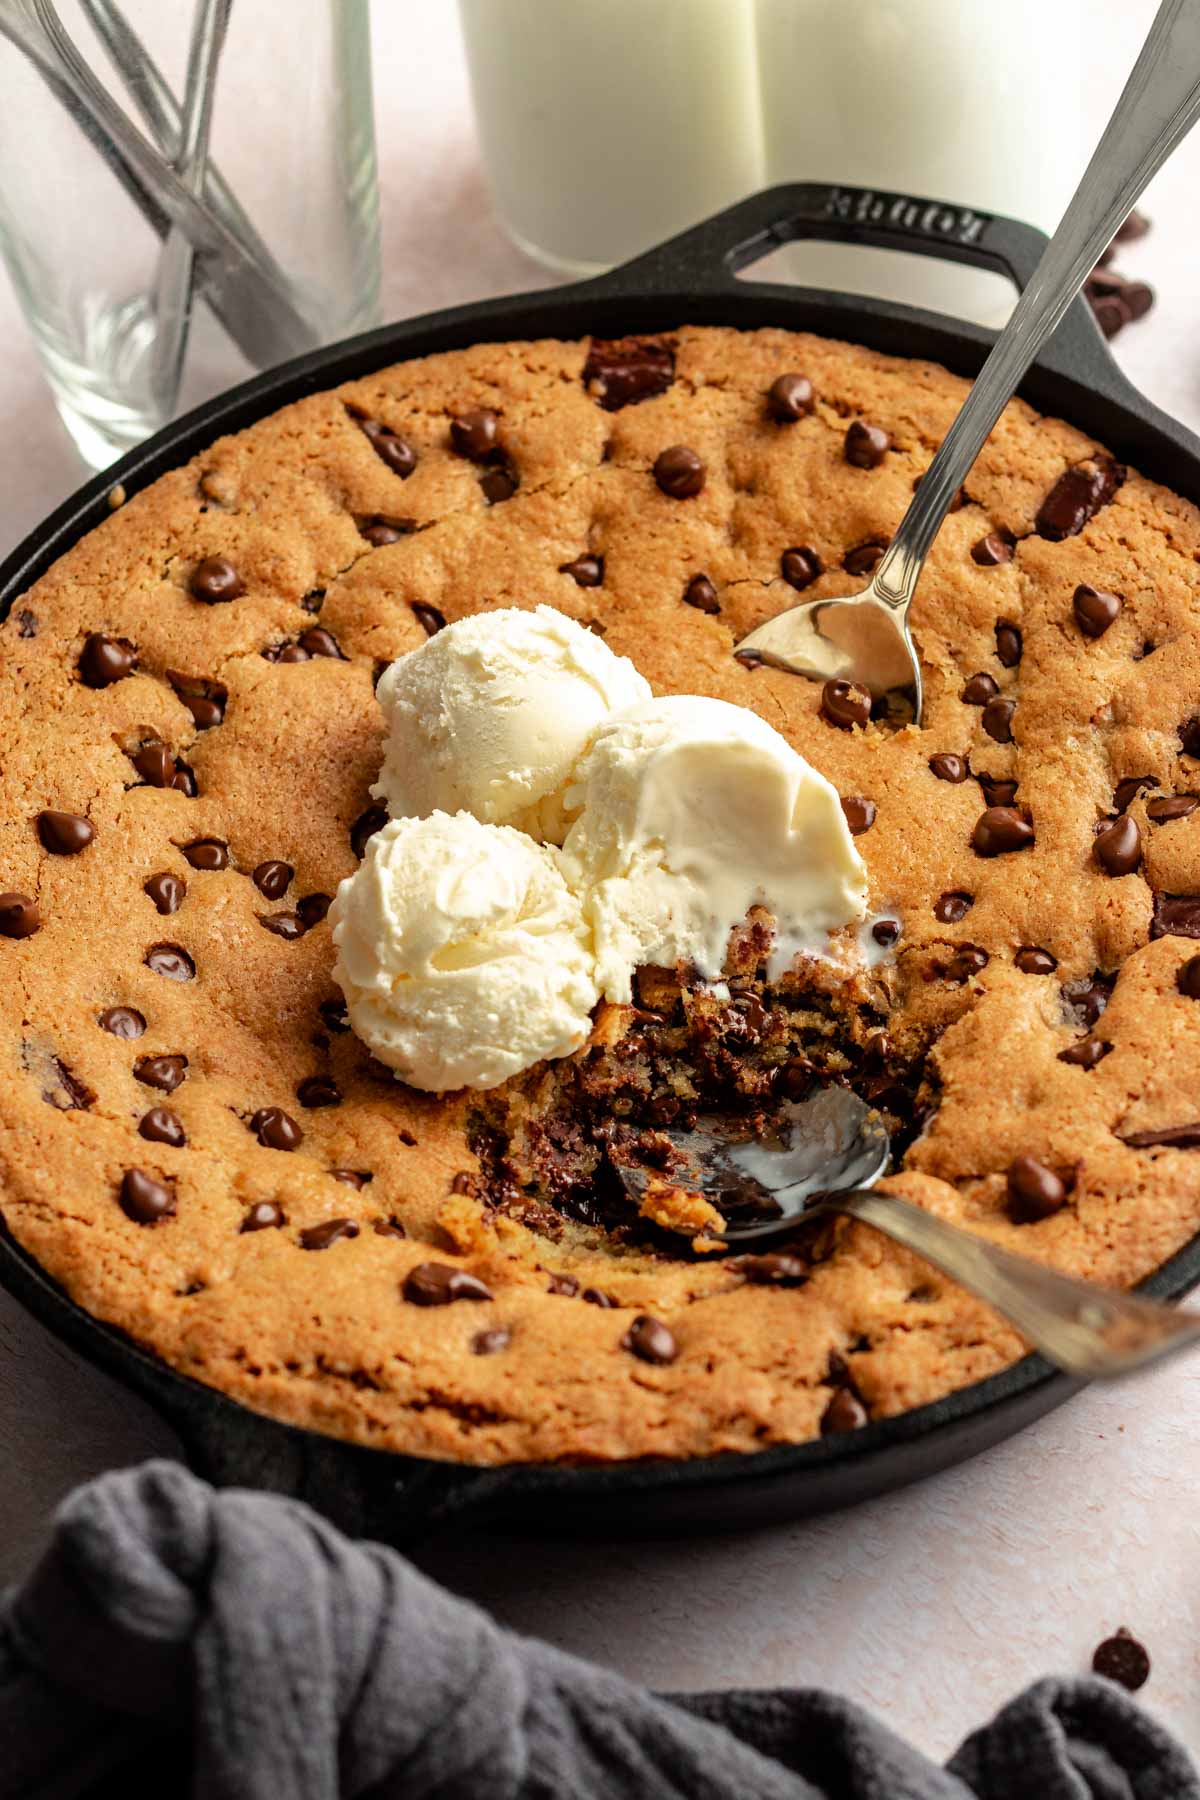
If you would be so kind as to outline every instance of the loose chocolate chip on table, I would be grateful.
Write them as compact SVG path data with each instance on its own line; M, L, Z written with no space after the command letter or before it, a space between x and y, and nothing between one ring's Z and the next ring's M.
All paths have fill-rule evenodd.
M841 805L848 829L853 836L862 835L868 831L875 821L877 813L876 805L873 801L861 796L842 796Z
M1046 975L1054 972L1058 965L1057 960L1051 953L1039 946L1021 946L1014 956L1015 967L1023 973L1033 975Z
M664 449L655 460L653 471L655 482L664 494L675 499L684 499L697 496L704 488L707 468L698 453L686 445L678 444Z
M746 1281L758 1285L795 1286L802 1285L808 1280L808 1270L799 1257L783 1252L747 1255L737 1258L732 1266Z
M721 611L716 587L705 574L696 574L689 582L684 592L683 598L685 603L708 615L716 615Z
M174 1213L176 1204L173 1190L140 1168L126 1170L119 1189L119 1202L122 1209L131 1220L139 1224L150 1225Z
M1167 823L1189 816L1200 803L1200 796L1189 794L1179 794L1171 796L1149 800L1146 810L1149 818L1153 823Z
M95 689L103 689L131 675L137 668L138 656L134 646L128 639L111 637L98 633L91 633L86 640L78 662L79 675L86 686Z
M383 547L396 543L414 527L409 523L394 523L377 518L364 521L359 528L361 536L374 547Z
M1073 611L1076 622L1082 634L1090 639L1099 639L1117 619L1123 604L1123 598L1119 594L1098 589L1088 584L1080 584L1074 590Z
M1003 667L1012 668L1018 666L1021 660L1023 648L1023 638L1020 629L1009 621L997 621L995 629L996 655Z
M139 1124L139 1133L145 1140L181 1148L187 1141L182 1122L172 1110L160 1107L152 1109L145 1114Z
M621 1347L626 1349L641 1360L654 1365L665 1365L674 1361L678 1354L678 1344L672 1332L661 1321L642 1313L633 1322L621 1340Z
M660 340L625 337L617 340L592 339L583 371L583 381L586 388L606 411L614 411L665 392L673 382L675 361L672 344Z
M422 1306L438 1306L460 1301L485 1301L492 1298L491 1292L483 1282L466 1270L437 1262L425 1262L415 1266L405 1278L402 1289L404 1300Z
M836 1435L860 1429L868 1423L868 1415L862 1403L849 1387L841 1387L836 1390L825 1409L820 1422L821 1435Z
M976 777L988 806L1010 807L1016 796L1018 784L1015 780L1000 778L981 772Z
M1166 1127L1129 1134L1121 1137L1121 1141L1129 1147L1138 1149L1158 1148L1195 1149L1200 1147L1200 1122L1171 1127Z
M471 1352L477 1355L486 1355L495 1354L507 1348L511 1340L511 1331L506 1327L494 1327L476 1334L471 1341Z
M302 1248L314 1251L324 1250L340 1240L357 1238L361 1229L355 1220L345 1217L329 1219L302 1230L298 1236Z
M214 838L198 839L183 847L182 853L190 865L197 870L220 871L229 867L230 860L227 844L222 840Z
M485 463L497 448L499 421L497 415L488 409L472 409L452 419L450 426L450 442L456 454L476 463Z
M1113 1048L1112 1043L1108 1041L1085 1037L1077 1043L1058 1053L1057 1061L1078 1066L1086 1070L1095 1067Z
M300 1127L287 1113L276 1105L259 1109L251 1118L248 1125L263 1146L281 1151L294 1151L302 1141L303 1135Z
M844 457L846 462L861 469L875 469L882 463L891 445L890 435L882 428L856 418L848 427L844 441Z
M0 892L0 936L12 939L22 939L30 937L39 929L41 921L39 908L32 897L16 891Z
M335 1082L329 1076L315 1075L303 1079L299 1084L297 1090L297 1098L303 1106L311 1109L335 1106L341 1103L342 1095Z
M213 604L233 601L245 592L244 585L236 568L227 558L220 556L211 556L200 562L193 571L189 583L189 589L194 598L207 604Z
M49 809L39 812L36 822L38 835L43 846L51 855L69 856L79 854L93 842L96 830L84 816Z
M1009 1218L1016 1224L1030 1224L1046 1219L1059 1211L1065 1203L1068 1191L1067 1184L1056 1172L1031 1156L1022 1154L1010 1163L1006 1176L1007 1210Z
M1150 931L1151 938L1155 939L1167 935L1200 938L1200 895L1160 893L1156 896Z
M565 1297L576 1297L579 1292L579 1283L576 1278L568 1274L562 1274L552 1273L547 1284L547 1292L553 1295Z
M1034 525L1038 534L1049 541L1060 541L1079 532L1113 496L1125 480L1127 472L1123 466L1108 459L1097 458L1067 467L1042 502Z
M447 622L443 613L437 608L429 604L418 602L410 602L410 610L429 638L445 628Z
M945 966L943 973L945 978L953 983L963 984L981 972L990 959L988 953L979 946L971 944L964 944Z
M929 759L929 768L936 778L954 784L962 783L968 778L969 768L966 758L950 753L938 753Z
M194 961L181 946L168 943L160 943L150 947L143 960L151 971L167 979L179 982L191 981L196 973Z
M792 423L811 413L814 405L814 396L811 382L802 373L786 372L775 378L767 392L766 406L769 416L778 423Z
M994 532L986 535L973 545L970 552L973 562L982 567L992 567L1002 565L1012 561L1015 546L1011 538L998 532Z
M783 579L797 591L803 591L813 584L823 571L821 559L811 547L799 546L785 550L781 558L781 572Z
M171 1093L181 1085L187 1075L188 1059L184 1054L142 1056L134 1064L133 1073L136 1080L166 1093Z
M1114 792L1114 808L1117 813L1123 813L1143 789L1157 784L1153 776L1126 777L1117 783Z
M251 1206L245 1214L239 1229L241 1233L250 1233L265 1229L280 1228L286 1224L286 1216L281 1207L274 1201L267 1200L258 1202Z
M355 856L361 860L371 837L388 823L388 816L384 808L374 805L362 813L352 826L350 832L350 843Z
M1200 956L1193 956L1181 965L1176 974L1176 986L1181 995L1194 999L1200 999Z
M857 577L865 576L873 573L888 546L890 540L883 538L871 538L849 548L843 555L842 564L844 570Z
M970 893L952 890L942 893L933 905L934 918L939 922L946 924L958 922L964 917L974 903L974 897Z
M593 1287L588 1287L582 1290L581 1298L584 1302L605 1309L613 1309L619 1304L615 1299L604 1291Z
M98 1017L97 1022L102 1029L117 1037L128 1040L140 1037L146 1031L146 1019L138 1010L122 1006L114 1006L103 1011Z
M322 922L328 914L332 901L332 897L319 891L305 896L298 902L296 910L301 921L307 929Z
M307 651L310 657L324 657L339 660L348 660L333 633L322 627L313 627L305 631L298 640L300 648Z
M1144 1646L1125 1628L1121 1626L1115 1635L1103 1641L1094 1652L1092 1660L1092 1671L1119 1684L1131 1692L1139 1690L1148 1679L1151 1668L1150 1658Z
M1125 876L1136 871L1142 860L1141 833L1136 821L1126 813L1117 819L1104 825L1093 841L1093 853L1095 860L1107 875L1116 877Z
M1034 826L1022 813L1009 806L988 806L976 823L972 835L972 846L979 856L989 857L1020 851L1032 846L1035 840Z
M308 928L295 912L284 912L273 915L258 915L258 921L263 928L287 941L295 941L304 936Z
M580 588L594 588L602 585L604 576L604 558L592 555L582 555L574 560L559 566L559 572L569 575Z
M983 707L990 700L998 695L999 689L996 679L986 672L980 672L969 678L961 691L960 698L967 705Z
M1017 704L1013 699L997 696L987 702L982 711L981 722L984 731L995 741L1001 743L1012 742L1012 719Z
M820 712L827 722L839 729L846 730L865 725L870 721L871 697L865 688L842 680L832 680L823 685Z
M392 472L405 479L414 471L418 460L417 452L408 441L379 422L371 419L360 420L360 427L378 456Z
M896 942L901 934L901 927L899 921L892 919L884 919L876 922L872 927L872 939L883 948L889 948Z
M294 876L294 869L290 864L279 860L267 860L256 866L252 874L252 880L265 897L271 900L276 900L282 897Z

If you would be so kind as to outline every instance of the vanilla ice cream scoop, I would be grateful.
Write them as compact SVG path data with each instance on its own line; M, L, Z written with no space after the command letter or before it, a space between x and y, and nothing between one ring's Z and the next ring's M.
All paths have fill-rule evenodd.
M777 920L771 972L780 973L799 951L819 951L831 932L865 916L866 874L846 824L836 789L772 728L748 709L704 697L672 696L635 707L602 723L582 759L566 805L579 813L565 840L561 864L592 930L598 987L612 1001L629 1002L634 968L690 962L709 980L721 976L731 930L756 902L768 908Z
M388 725L384 764L373 792L395 818L465 810L486 823L515 826L541 841L561 844L568 823L562 797L580 754L596 726L612 712L650 699L651 688L628 659L614 655L600 638L549 606L529 610L507 609L473 615L450 624L416 650L396 660L384 674L376 691Z
M598 993L580 901L569 891L551 851L515 830L481 823L469 814L435 812L427 818L393 820L371 839L360 869L341 883L330 911L337 957L334 974L346 998L350 1023L361 1040L404 1081L422 1090L488 1089L541 1059L565 1056L586 1041Z

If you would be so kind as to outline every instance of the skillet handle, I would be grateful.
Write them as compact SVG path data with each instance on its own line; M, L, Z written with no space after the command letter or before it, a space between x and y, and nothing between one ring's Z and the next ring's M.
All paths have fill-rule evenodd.
M951 203L860 187L797 182L771 188L738 203L586 285L593 293L645 293L689 291L697 295L794 293L794 285L741 280L737 272L786 243L814 239L904 251L990 269L1008 277L1021 292L1032 278L1049 238L1034 226ZM1092 385L1115 398L1127 398L1128 389L1083 296L1073 302L1037 360L1040 367Z

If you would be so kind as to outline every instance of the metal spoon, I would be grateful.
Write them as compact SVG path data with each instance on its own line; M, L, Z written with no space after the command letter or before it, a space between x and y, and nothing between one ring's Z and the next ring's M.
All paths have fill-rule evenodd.
M1200 0L1164 0L1110 121L1053 238L920 485L868 586L857 596L803 603L773 618L741 640L735 652L817 680L839 679L863 685L876 697L907 697L919 722L922 700L921 671L907 622L911 602L932 542L991 430L1036 355L1151 178L1200 116Z
M1134 1294L1116 1292L1059 1273L948 1222L895 1195L873 1192L869 1185L885 1172L889 1158L889 1137L877 1114L851 1090L831 1085L781 1109L778 1134L770 1141L738 1136L729 1121L701 1120L690 1130L664 1130L679 1160L668 1176L612 1156L627 1193L640 1204L651 1185L665 1181L702 1193L734 1220L720 1235L731 1246L757 1247L795 1232L800 1223L844 1214L869 1225L922 1257L1006 1317L1037 1350L1066 1372L1089 1379L1121 1376L1200 1341L1200 1318ZM743 1223L735 1218L749 1206L755 1210Z

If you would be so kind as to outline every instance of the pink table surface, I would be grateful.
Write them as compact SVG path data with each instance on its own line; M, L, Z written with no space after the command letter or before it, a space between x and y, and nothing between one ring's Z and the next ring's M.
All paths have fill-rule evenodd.
M861 1700L932 1754L946 1755L962 1735L1034 1676L1085 1669L1096 1641L1124 1622L1146 1641L1155 1663L1144 1701L1200 1754L1200 1465L1193 1434L1200 1407L1200 1366L1194 1359L1082 1397L1016 1439L959 1469L849 1513L747 1536L650 1544L542 1544L520 1554L491 1539L440 1543L422 1553L425 1567L511 1624L661 1688L822 1683ZM492 214L471 120L452 5L375 8L377 106L385 230L385 316L394 317L550 281L505 240ZM0 1293L0 1581L20 1575L38 1550L53 1504L79 1479L173 1447L171 1436L142 1404L77 1360ZM1122 338L1117 353L1136 383L1171 412L1200 428L1200 252L1194 224L1200 153L1197 139L1160 176L1147 201L1156 232L1121 260L1160 288L1156 314ZM0 279L0 414L3 418L4 478L0 486L0 550L6 550L80 480L80 468L47 400L13 297ZM1097 126L1154 10L1148 0L1096 0L1090 40L1079 48Z

